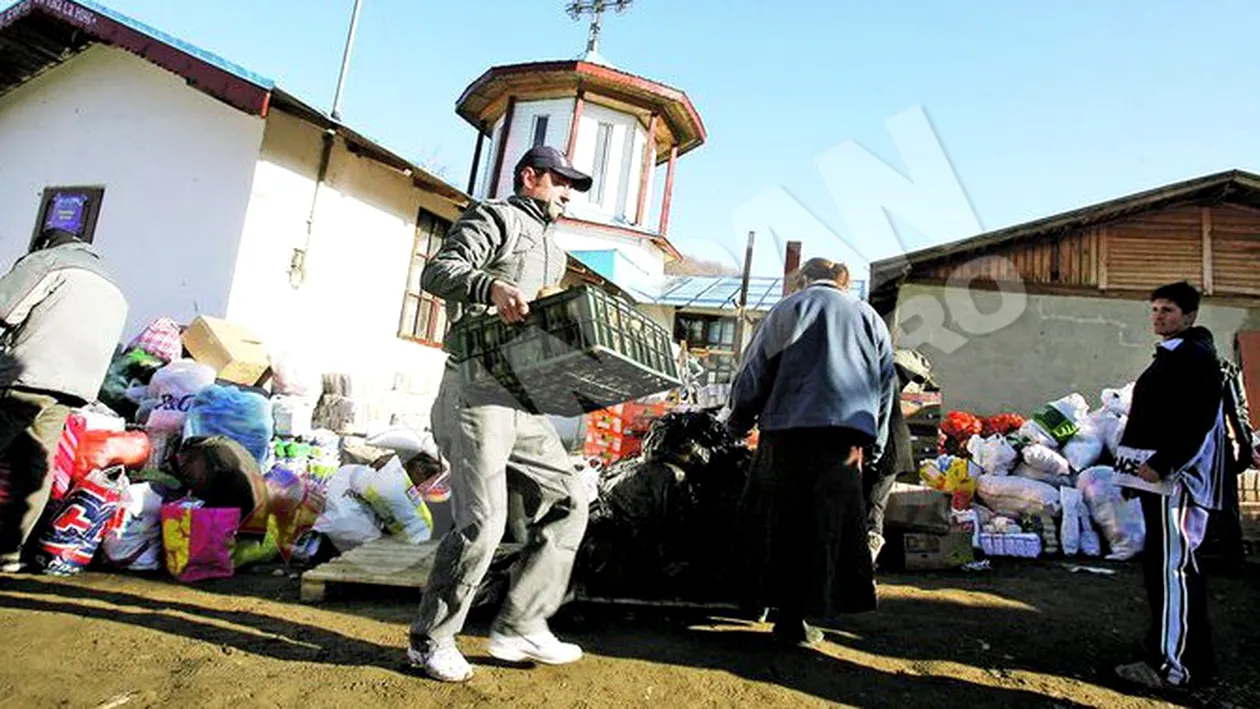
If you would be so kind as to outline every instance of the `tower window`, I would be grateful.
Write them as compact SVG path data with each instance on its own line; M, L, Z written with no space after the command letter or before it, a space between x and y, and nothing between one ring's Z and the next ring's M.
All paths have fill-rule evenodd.
M602 204L604 200L607 172L613 127L613 124L600 122L597 129L593 168L592 170L593 186L589 193L591 201L597 204Z
M538 115L534 117L531 146L534 147L545 145L549 119L549 115Z

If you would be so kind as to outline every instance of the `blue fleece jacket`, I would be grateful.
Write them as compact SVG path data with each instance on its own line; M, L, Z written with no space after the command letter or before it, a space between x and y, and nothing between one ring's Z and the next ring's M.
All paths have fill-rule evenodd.
M867 304L827 283L815 283L777 303L759 326L732 387L728 427L737 434L747 433L755 423L764 431L819 427L843 427L857 432L872 442L876 459L881 454L887 439L889 414L896 398L896 378L889 332L881 317Z

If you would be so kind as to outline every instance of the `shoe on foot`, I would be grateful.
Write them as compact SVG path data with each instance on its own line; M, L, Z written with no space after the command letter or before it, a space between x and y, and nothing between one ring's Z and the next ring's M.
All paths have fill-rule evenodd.
M874 532L868 532L868 546L871 553L872 562L874 565L881 551L885 544L885 539L881 534Z
M562 642L549 631L544 631L527 635L521 635L491 631L487 650L491 656L502 661L515 663L529 661L551 665L557 665L570 663L582 658L582 649L576 644Z
M776 623L772 631L772 637L777 642L789 645L793 645L805 648L815 646L824 640L824 633L819 629L809 625L803 621Z
M1122 679L1130 683L1149 689L1158 690L1181 689L1182 686L1171 683L1147 662L1139 661L1115 667L1115 674Z
M473 671L471 666L455 645L453 643L435 646L426 651L408 647L407 657L411 666L422 670L431 678L445 682L464 682L471 678Z

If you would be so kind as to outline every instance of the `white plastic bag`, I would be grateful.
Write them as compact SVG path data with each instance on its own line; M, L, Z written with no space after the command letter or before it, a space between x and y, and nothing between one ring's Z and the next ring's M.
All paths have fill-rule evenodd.
M1117 416L1127 416L1131 405L1134 383L1132 382L1119 389L1103 389L1101 393L1101 401L1105 410Z
M98 402L94 402L75 410L76 413L83 417L85 424L85 430L94 430L120 432L126 430L127 421L121 417L106 406Z
M1058 448L1058 441L1046 431L1042 426L1032 419L1028 419L1021 427L1018 431L1017 435L1027 439L1034 443L1042 445L1052 449Z
M163 432L177 432L181 430L188 410L195 396L215 382L216 373L213 368L190 359L178 359L157 370L148 384L144 399L137 414L138 419L146 422L146 429Z
M1105 445L1101 438L1093 437L1082 437L1078 435L1064 445L1062 452L1064 458L1072 470L1083 470L1097 463L1101 455Z
M1033 444L1025 447L1022 453L1025 464L1042 472L1053 478L1060 478L1070 476L1071 470L1068 461L1056 451L1042 444Z
M1107 448L1113 458L1118 457L1120 445L1127 423L1127 415L1119 416L1118 420L1111 430L1106 442Z
M1026 462L1022 462L1012 470L1011 476L1041 483L1050 486L1053 490L1064 485L1071 485L1072 483L1070 476L1061 476L1030 465Z
M379 520L371 507L353 492L358 477L372 473L372 469L367 466L349 465L341 468L328 479L325 508L313 526L315 531L325 534L339 551L343 553L381 537L382 533Z
M968 442L967 449L971 454L972 460L989 474L998 475L1008 475L1011 471L1019 457L1019 453L1015 449L1007 440L1005 436L997 435L984 438L974 434Z
M1102 547L1100 538L1095 528L1088 508L1082 495L1078 500L1079 510L1078 514L1080 521L1080 552L1090 557L1098 557L1102 555Z
M435 458L439 458L439 450L433 435L430 431L419 432L407 427L399 427L389 428L366 439L365 443L371 446L391 450L403 457L408 458L420 453L425 453Z
M1101 556L1101 543L1098 535L1094 528L1089 509L1080 488L1063 487L1059 489L1062 508L1061 537L1064 553L1071 555L1079 552L1092 557Z
M429 540L432 534L432 518L419 490L412 483L399 458L395 455L380 470L370 470L353 478L351 489L368 503L391 534L401 536L415 545Z
M1089 404L1086 398L1082 395L1078 393L1073 393L1055 401L1049 402L1049 405L1059 410L1065 417L1078 424L1085 419L1089 411Z
M318 397L322 390L320 374L303 361L290 352L285 351L271 358L272 380L272 390L274 394L310 398Z
M304 438L310 436L312 432L312 421L315 405L314 400L293 396L281 395L271 397L274 429L274 434L279 436L298 437Z
M1114 416L1104 411L1090 413L1081 423L1078 433L1064 445L1061 452L1073 471L1081 471L1097 463L1105 447L1106 437L1118 421Z
M127 485L120 502L123 518L121 524L102 539L102 551L107 561L120 568L139 571L158 570L164 563L161 522L162 497L147 483L136 483Z
M977 493L980 500L990 509L998 515L1017 518L1026 513L1031 515L1056 514L1060 511L1060 497L1057 489L1049 484L1035 480L1013 476L981 475L977 481Z
M1140 502L1137 498L1127 500L1123 498L1120 487L1114 483L1114 469L1107 466L1094 466L1082 472L1078 479L1077 485L1089 509L1091 517L1107 541L1110 552L1106 558L1110 560L1128 560L1143 550L1145 537L1145 528Z

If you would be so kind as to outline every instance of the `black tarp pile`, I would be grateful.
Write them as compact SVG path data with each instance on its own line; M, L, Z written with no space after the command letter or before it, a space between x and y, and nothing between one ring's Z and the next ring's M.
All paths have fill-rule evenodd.
M601 475L599 498L592 504L588 531L580 549L573 582L586 596L705 602L727 601L733 586L728 583L738 505L752 457L744 442L731 436L710 410L674 411L657 420L645 439L641 457L620 460Z

